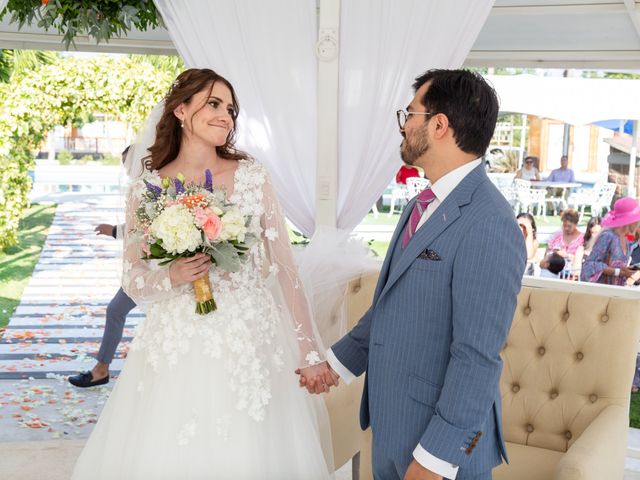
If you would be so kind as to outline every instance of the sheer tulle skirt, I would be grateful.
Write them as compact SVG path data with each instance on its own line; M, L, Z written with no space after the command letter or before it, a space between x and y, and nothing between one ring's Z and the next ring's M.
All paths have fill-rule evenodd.
M141 338L142 348L132 348L103 412L76 465L73 480L124 479L243 479L306 480L331 478L327 464L331 464L330 442L324 442L327 459L323 453L323 442L328 432L326 413L322 399L310 396L298 386L294 371L298 363L294 350L295 340L280 320L277 324L276 340L266 347L273 351L282 347L281 368L268 368L270 390L262 393L269 397L261 419L257 420L238 407L239 389L245 388L231 378L231 371L225 365L225 359L238 355L230 349L228 342L221 342L218 358L211 358L211 338L198 334L198 324L221 328L229 305L240 300L226 294L219 302L218 320L215 314L205 317L190 315L174 320L182 329L195 328L196 333L188 339L188 348L180 350L171 365L161 360L156 366L149 362L148 347ZM150 311L141 336L148 338L162 334L163 323ZM190 313L192 300L188 295L179 300L164 302ZM253 298L260 298L254 290ZM248 375L252 365L247 365Z

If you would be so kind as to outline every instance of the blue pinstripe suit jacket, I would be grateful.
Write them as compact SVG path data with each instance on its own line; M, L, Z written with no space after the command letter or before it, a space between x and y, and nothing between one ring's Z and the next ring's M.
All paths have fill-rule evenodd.
M502 366L499 354L510 328L526 259L526 250L522 234L505 199L489 180L482 165L470 172L415 234L404 249L400 247L402 235L415 200L409 203L398 224L380 274L372 305L353 330L331 347L338 360L355 375L367 374L360 415L362 429L372 426L374 449L407 466L418 443L432 455L459 466L464 476L486 472L506 458L501 429L501 410L498 384Z

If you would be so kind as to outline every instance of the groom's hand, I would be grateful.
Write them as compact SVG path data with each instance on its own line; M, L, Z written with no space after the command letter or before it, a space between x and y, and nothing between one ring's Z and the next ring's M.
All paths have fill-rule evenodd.
M443 477L439 475L432 472L424 467L414 459L411 463L405 475L404 480L443 480Z
M299 381L300 386L307 388L308 392L318 394L328 392L331 386L338 386L339 382L339 376L329 365L326 361L315 365L296 370L295 373L300 376Z

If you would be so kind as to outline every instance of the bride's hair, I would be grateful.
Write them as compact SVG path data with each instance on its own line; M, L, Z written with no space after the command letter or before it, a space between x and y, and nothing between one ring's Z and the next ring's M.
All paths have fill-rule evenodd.
M174 114L174 110L181 104L191 102L194 95L208 87L210 95L215 83L220 82L229 88L232 96L234 125L230 132L224 145L216 146L216 152L220 158L232 160L248 159L249 155L234 148L236 125L239 108L234 89L228 80L210 69L192 69L184 70L175 80L164 100L164 109L156 127L155 143L148 149L150 155L146 157L144 163L146 168L152 170L158 170L168 164L176 158L180 150L182 135L182 130L180 122ZM196 112L205 107L206 101Z

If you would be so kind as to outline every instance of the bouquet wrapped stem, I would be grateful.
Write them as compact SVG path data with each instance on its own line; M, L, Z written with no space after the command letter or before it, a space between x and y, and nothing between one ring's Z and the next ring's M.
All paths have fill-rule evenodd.
M210 277L206 276L192 282L192 285L194 289L196 300L196 313L203 315L213 312L218 308L213 298L212 290L209 278Z

